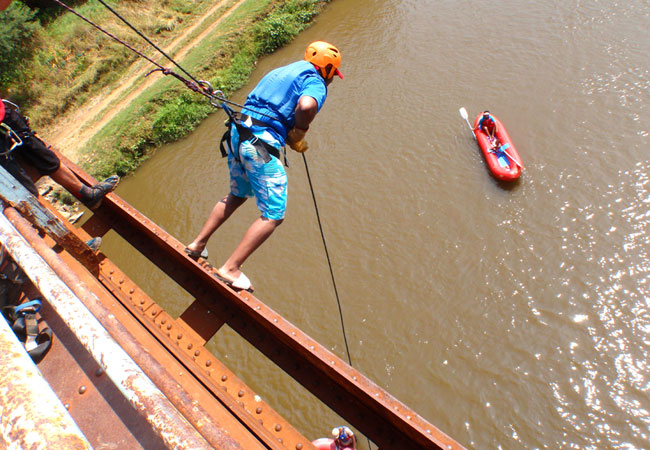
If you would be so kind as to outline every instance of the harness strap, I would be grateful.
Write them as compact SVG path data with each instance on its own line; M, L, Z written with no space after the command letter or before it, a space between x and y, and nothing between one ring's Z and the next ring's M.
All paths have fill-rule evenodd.
M24 344L25 349L31 358L37 363L41 361L50 348L52 343L52 331L48 328L39 331L38 320L36 314L40 309L41 305L41 301L37 299L15 306L6 306L2 310L13 331L16 335Z
M235 126L240 137L240 141L250 141L257 151L259 155L266 164L271 160L271 154L280 160L280 150L274 146L260 139L254 135L251 129L243 125L243 123L249 123L256 126L265 127L270 127L270 125L264 122L251 117L247 115L242 115L234 111L224 103L222 107L230 118L226 124L227 129L220 141L220 150L223 158L234 150L230 147L230 134L231 126ZM289 166L284 152L284 159L285 166Z

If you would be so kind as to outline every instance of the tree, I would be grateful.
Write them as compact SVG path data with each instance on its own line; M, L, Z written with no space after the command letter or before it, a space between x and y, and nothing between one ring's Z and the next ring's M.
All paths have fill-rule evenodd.
M15 78L25 66L22 62L31 59L33 46L31 44L41 25L35 19L35 11L31 10L20 2L13 2L4 12L0 13L0 60L2 63L0 66L0 86L5 87L9 81Z

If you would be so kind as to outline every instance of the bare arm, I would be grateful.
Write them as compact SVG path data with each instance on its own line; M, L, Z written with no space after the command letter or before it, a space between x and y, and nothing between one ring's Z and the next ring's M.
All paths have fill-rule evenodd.
M295 112L295 127L303 130L307 130L310 124L315 117L318 111L318 105L316 100L312 97L304 95L300 98L296 107Z

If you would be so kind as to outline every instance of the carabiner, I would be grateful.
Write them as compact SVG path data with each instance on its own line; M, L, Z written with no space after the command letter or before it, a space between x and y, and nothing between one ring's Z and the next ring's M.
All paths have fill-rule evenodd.
M10 149L4 152L0 153L0 157L8 154L12 151L17 147L22 146L23 142L19 135L10 127L4 123L0 123L0 132L5 133L6 137L8 137L13 143Z

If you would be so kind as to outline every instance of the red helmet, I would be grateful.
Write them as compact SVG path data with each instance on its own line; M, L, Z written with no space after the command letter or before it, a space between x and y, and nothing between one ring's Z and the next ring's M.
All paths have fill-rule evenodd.
M341 63L341 55L338 49L334 46L326 42L320 41L316 41L308 45L305 54L305 60L315 65L324 79L331 79L335 74L342 78L344 77L338 69Z

